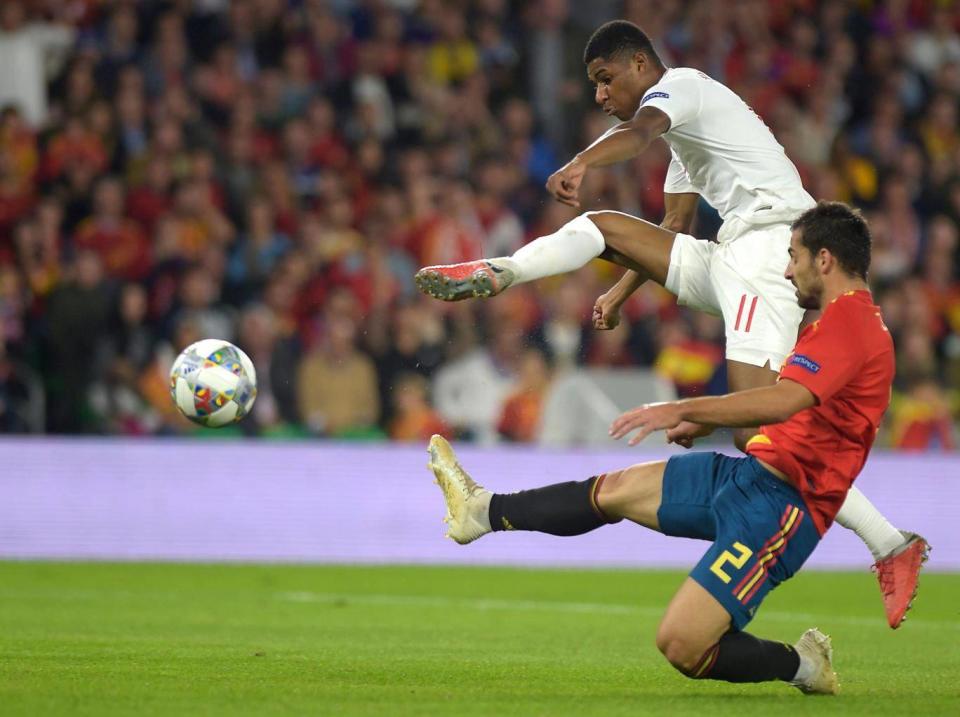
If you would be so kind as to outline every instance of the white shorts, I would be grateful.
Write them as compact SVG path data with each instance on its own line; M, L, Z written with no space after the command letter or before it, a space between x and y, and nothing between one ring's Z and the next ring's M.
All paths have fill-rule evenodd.
M665 287L679 298L677 303L723 317L725 325L727 359L758 366L768 365L773 370L778 371L795 345L804 311L798 304L794 286L783 276L789 257L790 226L786 222L756 226L741 224L731 231L721 244L678 233L675 237Z

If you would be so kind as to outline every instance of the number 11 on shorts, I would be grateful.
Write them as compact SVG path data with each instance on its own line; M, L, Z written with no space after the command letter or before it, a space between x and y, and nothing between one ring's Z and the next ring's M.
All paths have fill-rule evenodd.
M723 569L725 565L729 562L737 569L742 569L754 552L740 542L733 542L732 549L740 554L735 556L731 551L727 550L723 551L717 559L712 564L710 570L725 583L729 583L731 578Z
M758 296L751 296L744 293L741 297L734 327L735 332L742 329L746 333L750 332L758 300ZM744 316L746 306L750 308Z

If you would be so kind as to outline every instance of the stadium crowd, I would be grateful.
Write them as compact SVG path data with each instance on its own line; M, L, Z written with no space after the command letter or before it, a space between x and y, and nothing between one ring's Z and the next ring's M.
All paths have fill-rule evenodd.
M650 366L675 383L681 396L724 389L720 319L678 309L666 291L645 286L629 304L628 319L616 331L596 332L587 327L593 301L619 274L599 261L577 273L517 288L492 301L445 304L418 295L411 280L418 266L505 254L572 218L573 210L549 199L542 184L554 169L610 125L593 103L580 55L593 27L618 15L644 26L669 64L697 67L736 90L769 125L817 198L846 200L862 208L874 232L873 286L899 350L896 391L883 444L904 449L954 448L960 379L960 132L960 12L956 3L914 0L597 0L584 4L561 0L141 0L4 1L0 19L0 431L171 435L193 430L169 401L168 370L177 351L200 337L237 341L259 368L259 396L252 415L236 430L268 436L314 435L422 440L434 432L486 440L533 440L551 377L573 366ZM668 152L661 143L631 163L589 174L581 192L586 208L616 208L659 222ZM694 234L715 236L718 216L704 204Z

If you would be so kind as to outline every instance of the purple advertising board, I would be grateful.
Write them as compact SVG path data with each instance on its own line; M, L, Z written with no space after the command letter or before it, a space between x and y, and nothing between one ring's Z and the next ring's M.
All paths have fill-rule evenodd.
M345 563L428 563L578 566L690 567L706 546L699 541L669 538L623 522L575 538L499 533L464 548L443 538L443 502L428 470L425 446L364 443L23 438L0 440L0 559L176 560L181 561L291 561ZM923 533L934 547L929 567L936 570L960 570L960 536L955 517L960 511L960 454L891 454L875 453L857 484L898 527ZM580 479L608 470L664 456L664 452L625 450L608 451L458 446L462 463L480 481L497 491L512 491L558 481ZM812 567L862 569L871 562L868 551L852 533L834 526L810 561Z

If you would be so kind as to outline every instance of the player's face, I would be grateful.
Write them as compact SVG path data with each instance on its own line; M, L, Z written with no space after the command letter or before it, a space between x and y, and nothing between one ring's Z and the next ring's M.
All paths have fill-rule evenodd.
M606 113L624 121L631 119L638 109L644 93L652 84L643 79L649 73L644 72L647 63L643 55L639 53L631 58L608 60L597 57L588 64L587 69L589 80L595 87L595 101Z
M803 309L820 309L824 288L823 281L812 254L802 243L799 231L793 231L791 238L791 242L789 250L789 261L784 276L795 286L798 303Z

